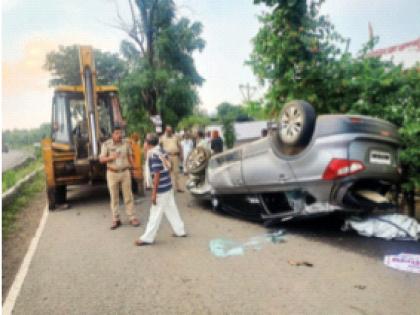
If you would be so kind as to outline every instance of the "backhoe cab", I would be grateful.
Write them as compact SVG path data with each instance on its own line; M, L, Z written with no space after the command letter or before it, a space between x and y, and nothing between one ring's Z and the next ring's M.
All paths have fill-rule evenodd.
M99 163L99 157L101 144L111 137L113 127L117 125L124 128L125 124L121 114L121 109L118 96L118 89L114 86L96 86L96 72L92 48L88 46L80 46L79 51L80 71L82 84L78 86L59 86L55 88L52 106L51 138L43 140L42 145L47 185L47 191L49 207L52 211L58 204L66 203L66 189L67 185L92 184L105 181L106 167ZM130 139L133 151L135 166L132 173L133 179L133 190L142 192L141 152L138 135L132 135Z

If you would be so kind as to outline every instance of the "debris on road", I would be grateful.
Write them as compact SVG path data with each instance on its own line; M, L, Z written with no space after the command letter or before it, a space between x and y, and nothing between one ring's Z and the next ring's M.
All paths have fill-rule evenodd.
M386 255L384 258L384 264L389 267L392 268L402 271L411 272L420 274L420 255L410 254L406 253L402 253L398 255Z
M311 263L306 261L300 261L288 260L288 264L294 266L301 266L312 267L315 266Z
M360 290L362 290L366 289L367 286L365 285L354 285L354 288L356 288Z
M377 237L389 240L393 239L406 240L413 240L417 241L420 237L420 224L413 218L406 215L396 214L387 214L383 215L371 215L365 218L353 217L346 220L342 229L344 231L352 229L356 231L361 235L369 237Z
M246 249L260 250L265 244L272 243L276 244L281 242L285 242L283 230L279 230L272 233L268 233L250 238L249 240L243 243L238 242L226 239L214 239L210 241L209 246L210 250L214 256L219 257L238 256L243 255Z

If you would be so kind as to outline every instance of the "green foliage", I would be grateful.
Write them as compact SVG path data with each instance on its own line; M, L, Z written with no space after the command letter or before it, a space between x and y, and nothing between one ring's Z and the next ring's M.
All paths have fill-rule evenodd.
M12 148L19 148L25 146L30 146L37 142L39 142L43 139L50 136L51 128L49 123L43 123L39 128L29 129L22 129L6 130L2 132L2 142Z
M268 92L266 98L269 113L273 116L279 113L283 104L290 99L304 99L314 104L319 113L335 111L340 106L336 98L341 92L333 88L332 84L341 79L341 72L337 72L335 60L341 52L337 45L345 42L335 31L333 26L326 17L319 15L319 7L323 1L311 1L308 7L305 0L293 0L267 1L258 0L254 3L265 3L271 11L260 16L261 28L253 40L254 48L248 63L262 83L269 85Z
M160 114L164 123L176 126L182 118L191 115L198 101L197 91L195 87L202 84L203 78L197 73L192 55L196 50L201 51L205 44L201 37L202 27L201 23L190 21L186 18L175 19L175 6L172 0L137 0L132 12L134 17L133 24L127 34L131 40L122 41L120 49L129 65L129 74L121 81L120 90L125 108L125 112L130 116L134 116L138 122L134 128L146 129L152 127L147 122L147 114Z
M266 109L261 102L255 101L249 101L244 103L244 110L247 115L252 118L258 120L263 120L267 119L267 116Z
M271 10L259 17L262 25L254 40L254 48L248 63L263 84L269 85L265 101L268 114L273 117L278 114L285 102L292 99L304 99L313 104L318 114L327 113L354 113L373 116L387 120L397 125L401 136L402 146L400 157L403 168L403 186L407 191L420 188L420 93L420 76L419 67L407 70L397 65L368 55L378 41L378 38L372 38L362 49L356 58L339 48L345 42L325 16L319 15L319 8L323 1L311 1L308 6L305 0L253 0L256 4L265 3Z
M224 137L224 141L227 148L231 148L233 147L236 140L236 137L234 127L234 121L232 117L226 117L222 119L222 128Z
M191 116L184 117L178 124L178 130L181 130L190 129L194 127L198 127L198 128L202 129L211 123L211 121L209 117L202 115L189 115Z
M234 121L249 121L253 119L249 116L244 107L238 105L234 105L225 101L217 106L217 114L218 118L222 121L226 119L230 119Z
M81 83L79 59L79 45L72 45L70 46L59 46L58 51L52 51L47 54L44 68L51 73L53 78L50 81L50 86L56 86L61 84L66 85L80 85ZM97 49L93 49L95 64L97 75L97 83L100 85L114 84L118 82L125 73L125 63L119 58L118 54L109 53Z
M8 170L2 173L2 191L4 192L15 185L18 181L22 179L29 174L37 169L42 166L42 161L39 157L39 159L30 162L16 169L10 170Z
M6 204L3 204L2 211L2 229L3 237L5 240L14 229L14 223L19 212L21 210L30 203L33 197L38 193L45 190L45 180L44 173L40 172L31 182L25 184L21 189L18 195L11 201Z

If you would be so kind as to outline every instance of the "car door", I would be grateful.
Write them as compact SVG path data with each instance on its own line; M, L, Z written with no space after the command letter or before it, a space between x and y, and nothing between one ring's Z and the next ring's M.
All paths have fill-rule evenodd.
M236 149L220 154L218 154L210 159L208 170L208 179L215 193L221 194L238 193L246 192L246 188L243 180L241 163L242 151L241 149Z
M295 189L296 183L295 177L291 168L287 160L283 159L274 152L268 138L267 138L245 145L243 149L242 160L242 172L245 184L250 192L271 192Z

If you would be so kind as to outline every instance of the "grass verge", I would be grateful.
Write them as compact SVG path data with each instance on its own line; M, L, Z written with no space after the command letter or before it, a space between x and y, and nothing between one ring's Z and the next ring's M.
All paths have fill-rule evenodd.
M2 211L2 226L3 238L6 240L11 231L12 232L14 228L14 224L19 211L29 204L32 198L38 193L45 190L45 177L43 172L40 172L34 177L32 181L24 184L21 188L19 192L11 201L6 204L3 204Z
M8 170L3 173L2 174L2 192L4 192L15 185L18 181L38 168L43 164L42 159L39 158L38 160L32 161L25 165L16 169L12 170Z

